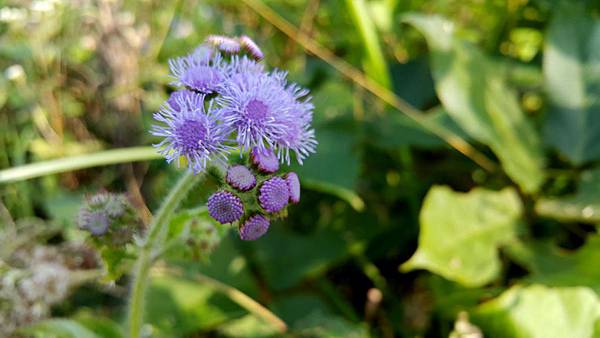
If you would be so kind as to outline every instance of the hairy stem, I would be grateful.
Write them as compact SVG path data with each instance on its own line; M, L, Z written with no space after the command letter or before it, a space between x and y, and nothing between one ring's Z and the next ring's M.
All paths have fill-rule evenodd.
M140 250L136 265L129 303L128 324L130 338L139 338L143 323L145 294L149 280L149 273L155 257L152 253L156 251L160 252L168 229L168 223L177 207L190 190L200 179L203 175L194 175L191 171L187 171L179 180L176 186L170 191L149 227L146 238Z

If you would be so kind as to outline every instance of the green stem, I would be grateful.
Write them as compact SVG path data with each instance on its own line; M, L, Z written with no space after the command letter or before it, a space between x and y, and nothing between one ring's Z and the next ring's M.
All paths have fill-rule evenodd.
M130 338L138 338L143 324L145 292L147 288L149 280L149 272L153 262L153 252L160 251L164 241L168 227L168 223L177 207L190 190L203 176L202 174L194 175L191 171L187 171L179 180L177 184L170 192L150 225L146 239L140 249L139 257L137 259L129 305L129 315L128 319L129 335Z
M131 148L126 148L109 150L100 152L69 157L54 160L39 162L2 170L0 170L0 183L6 183L24 180L37 177L76 170L105 165L150 160L157 159L163 157L152 147L133 147Z

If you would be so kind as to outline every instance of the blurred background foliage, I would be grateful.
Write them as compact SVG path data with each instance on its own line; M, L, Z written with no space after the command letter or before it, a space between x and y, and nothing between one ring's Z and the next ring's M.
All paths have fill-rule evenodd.
M249 35L265 50L267 65L288 70L292 79L312 90L319 150L301 167L293 166L305 184L302 201L261 240L245 244L230 230L211 254L199 258L176 246L168 252L163 268L156 269L148 297L146 335L160 337L600 337L600 238L597 225L600 219L600 4L596 1L512 0L243 0L175 1L83 0L0 0L0 169L108 149L151 144L155 140L146 132L154 113L170 92L167 59L189 52L209 34ZM22 325L33 324L19 334L43 337L121 337L129 274L111 283L97 281L98 263L73 220L85 196L100 190L126 192L146 222L176 179L177 170L159 160L93 168L0 185L1 259L2 289L0 293L0 324L17 323L9 286L16 267L35 273L43 257L60 257L61 267L73 272L70 285L79 285L59 300L36 299L36 316L19 319ZM289 326L283 334L278 322L238 297L240 291L262 304ZM198 209L213 188L210 182L195 190L185 205ZM191 218L202 220L202 209L174 218L173 230ZM292 24L293 31L283 32L276 27L282 18ZM309 46L326 49L325 59Z

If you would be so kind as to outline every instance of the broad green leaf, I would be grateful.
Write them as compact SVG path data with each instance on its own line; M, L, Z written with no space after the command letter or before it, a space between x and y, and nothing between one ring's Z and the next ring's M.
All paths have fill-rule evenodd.
M523 113L515 95L507 86L505 76L501 69L474 46L455 38L452 23L438 16L409 15L405 20L416 27L427 39L430 49L432 69L437 95L452 118L474 139L488 145L499 158L506 173L526 192L536 192L543 181L543 172L544 160L537 134Z
M356 130L353 128L347 128L344 126L328 125L322 128L318 128L316 133L319 143L317 147L317 153L313 154L306 160L302 166L294 165L294 170L298 172L299 176L303 178L335 184L350 189L354 189L359 173L359 159L358 154L354 149L356 142Z
M272 305L273 311L279 315L285 322L290 324L290 328L301 337L344 338L358 338L369 337L367 329L365 326L345 320L334 313L327 303L320 298L313 294L305 293L296 293L293 295L289 295L276 300Z
M532 274L526 280L553 286L585 286L590 288L600 295L600 271L595 264L590 262L600 262L600 236L590 236L585 244L574 252L568 252L555 246L550 243L514 243L507 247L507 251L513 259L521 264L528 269Z
M213 328L232 318L241 316L245 311L226 297L203 284L181 278L165 277L154 277L146 297L147 301L146 310L146 319L153 327L161 332L174 336L181 336L199 330Z
M543 64L546 88L551 105L545 127L545 138L548 143L555 147L571 161L578 165L588 161L600 159L600 91L600 20L591 16L582 6L576 3L569 3L569 6L561 6L555 12L547 34Z
M46 338L101 338L92 331L76 321L68 319L49 319L35 324L21 331L35 337Z
M319 230L312 236L301 235L295 234L282 228L282 224L273 224L268 234L259 241L252 243L256 250L255 256L266 282L274 289L279 290L295 286L303 279L309 277L315 277L324 272L330 264L345 257L349 254L344 239L340 238L339 233L326 229Z
M426 196L420 215L420 229L418 250L401 268L405 271L421 268L429 270L446 278L471 287L481 286L494 280L500 271L500 262L497 251L499 246L514 239L519 218L522 211L522 205L515 191L510 187L498 192L477 188L467 193L455 192L444 186L434 186Z
M593 291L585 287L563 288L551 288L539 285L525 287L516 285L497 298L481 305L474 313L473 321L482 328L485 335L491 337L520 338L589 338L593 337L595 323L600 317L600 301Z
M555 198L541 198L536 202L535 209L539 215L556 219L562 221L574 221L593 224L600 222L600 169L587 171L582 174L578 192L574 195L565 197Z

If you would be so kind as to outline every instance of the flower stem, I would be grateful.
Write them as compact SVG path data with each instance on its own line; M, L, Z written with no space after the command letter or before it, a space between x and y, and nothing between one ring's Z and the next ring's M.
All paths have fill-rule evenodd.
M139 256L137 260L129 303L128 324L130 338L136 338L140 337L141 329L143 324L145 292L147 288L149 280L149 272L153 262L153 252L159 251L164 242L168 228L168 223L177 207L193 186L204 176L203 174L195 175L190 171L187 171L179 180L176 186L170 191L149 227L147 236L140 248Z

